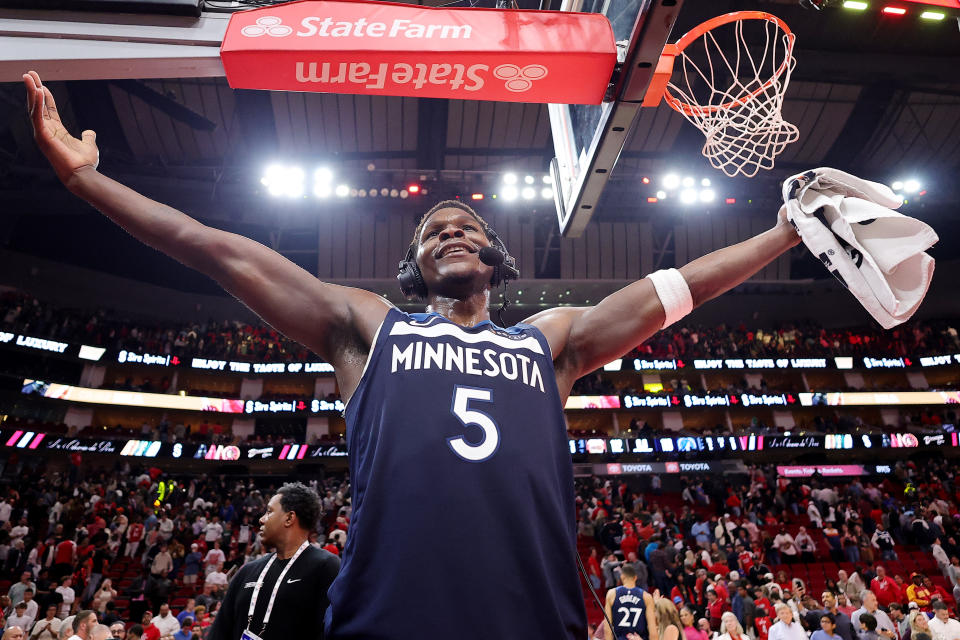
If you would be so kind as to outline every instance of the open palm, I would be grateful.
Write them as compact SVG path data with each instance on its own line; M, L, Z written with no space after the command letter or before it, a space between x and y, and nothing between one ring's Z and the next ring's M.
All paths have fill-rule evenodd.
M27 90L27 105L33 128L34 137L39 147L53 167L59 178L65 182L78 170L87 166L96 169L100 153L95 143L96 134L91 130L83 131L80 139L73 137L62 124L52 93L42 83L38 74L33 70L22 76Z

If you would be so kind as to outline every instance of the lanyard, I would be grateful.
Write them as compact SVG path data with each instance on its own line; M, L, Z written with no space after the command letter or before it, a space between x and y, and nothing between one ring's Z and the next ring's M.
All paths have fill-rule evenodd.
M305 540L300 546L280 574L274 586L266 609L261 627L260 633L263 633L269 621L273 606L280 586L287 573L301 554L309 545L309 541ZM251 599L248 611L247 629L250 628L259 594L265 578L278 554L274 553L258 577Z

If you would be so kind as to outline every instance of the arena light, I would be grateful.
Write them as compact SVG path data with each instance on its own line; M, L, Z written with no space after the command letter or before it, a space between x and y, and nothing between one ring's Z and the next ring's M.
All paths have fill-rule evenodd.
M511 201L516 200L519 195L519 191L517 187L513 185L507 185L502 189L501 194L504 200Z
M711 185L711 180L708 178L703 178L701 181L701 186L704 187L710 187Z
M652 196L646 198L647 203L654 204L658 202L658 198Z
M272 164L267 166L261 179L261 184L269 187L271 183L275 182L281 175L284 169L280 165Z
M508 173L503 176L503 180L504 184L511 185L517 184L518 179L516 174L512 173Z
M699 197L700 201L705 203L714 201L715 197L715 192L711 189L704 189L699 192Z
M395 188L392 188L389 193L390 197L391 197L395 198L399 196L399 190Z
M404 199L408 198L409 194L408 190L403 188L400 192L400 199Z
M342 184L335 187L335 195L339 197L347 197L350 193L350 189L348 185Z
M361 198L365 198L367 195L367 191L364 189L359 189L357 193L357 196Z
M390 191L388 188L384 187L380 189L380 195L384 197L386 197L389 195Z
M543 183L547 185L552 185L553 183L552 177L548 174L549 175L544 175L542 178Z
M685 187L689 188L694 186L695 182L694 178L688 176L683 178L682 183L681 183L683 187Z
M536 191L531 187L524 187L521 192L522 198L528 200L533 199L536 195Z
M870 5L866 2L855 0L845 0L843 3L843 8L852 10L861 11L866 10Z
M921 188L921 185L919 181L915 179L909 179L903 182L903 188L904 192L911 194L919 192Z
M524 183L528 185L530 185L534 184L534 177L531 175L526 175L524 179Z
M273 196L299 197L303 195L304 189L304 172L302 168L273 164L267 167L261 181L267 188L269 194Z
M920 14L920 18L924 20L933 21L942 21L945 17L945 13L936 11L925 11Z
M729 205L736 204L736 198L729 198L729 197L725 199L725 203Z
M656 192L656 196L658 200L662 200L667 198L667 194L664 190L660 190Z
M419 184L413 183L415 184L410 184L407 188L408 193L412 195L420 194L421 188Z
M325 183L317 183L314 187L314 195L319 198L327 198L332 194L333 190L329 184Z
M904 185L903 181L895 181L891 184L891 188L895 191L899 191L903 190L904 186Z
M662 184L665 189L675 189L679 187L681 182L680 177L675 174L668 174L662 179Z
M641 179L642 184L647 185L649 185L651 181L649 177L645 176Z
M305 175L303 169L296 167L292 167L287 170L286 174L285 195L293 198L302 196L304 192Z
M696 202L698 197L697 191L693 189L684 189L680 194L680 199L683 204L692 204Z
M882 9L882 14L890 15L901 16L906 14L906 9L901 7L887 6Z
M482 200L484 199L484 194L482 193L472 193L471 195L471 199L475 201Z
M330 184L333 180L333 174L331 170L325 167L322 167L315 170L314 174L314 178L315 184Z
M549 187L544 187L546 188L541 189L541 197L544 199L553 199L553 189Z

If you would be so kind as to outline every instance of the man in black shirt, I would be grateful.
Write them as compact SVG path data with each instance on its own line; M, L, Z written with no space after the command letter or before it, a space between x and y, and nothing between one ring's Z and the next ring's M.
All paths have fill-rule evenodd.
M218 614L206 640L240 640L245 631L264 640L290 640L296 638L323 639L324 615L329 604L327 590L339 571L340 559L327 551L315 548L308 541L310 533L316 529L321 507L317 493L299 482L283 485L269 501L265 515L260 518L262 540L265 546L275 548L276 552L242 566L230 583ZM249 606L256 590L257 597L248 628ZM279 577L283 581L272 598Z

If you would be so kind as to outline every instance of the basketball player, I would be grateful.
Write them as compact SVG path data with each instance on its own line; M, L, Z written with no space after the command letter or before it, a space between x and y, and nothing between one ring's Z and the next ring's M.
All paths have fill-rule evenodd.
M616 292L592 307L550 309L508 329L492 325L488 312L490 289L510 274L503 264L488 265L491 250L503 261L505 248L472 209L456 201L440 203L425 214L417 229L404 268L405 290L426 300L428 313L405 314L372 292L322 282L277 253L245 237L208 227L176 210L153 201L97 172L98 152L92 130L73 138L61 124L52 96L35 72L23 76L37 143L66 187L146 244L211 277L280 332L306 346L334 366L347 424L353 513L340 573L330 589L326 628L330 638L372 638L455 637L461 640L500 638L582 639L587 627L577 571L572 465L562 409L575 380L625 353L700 304L741 283L800 240L784 218L768 232L695 260L681 269L657 272Z
M621 586L608 590L605 601L606 617L614 626L613 630L604 622L605 640L649 640L657 638L657 624L653 596L642 588L636 587L637 575L633 566L626 564L621 567Z

